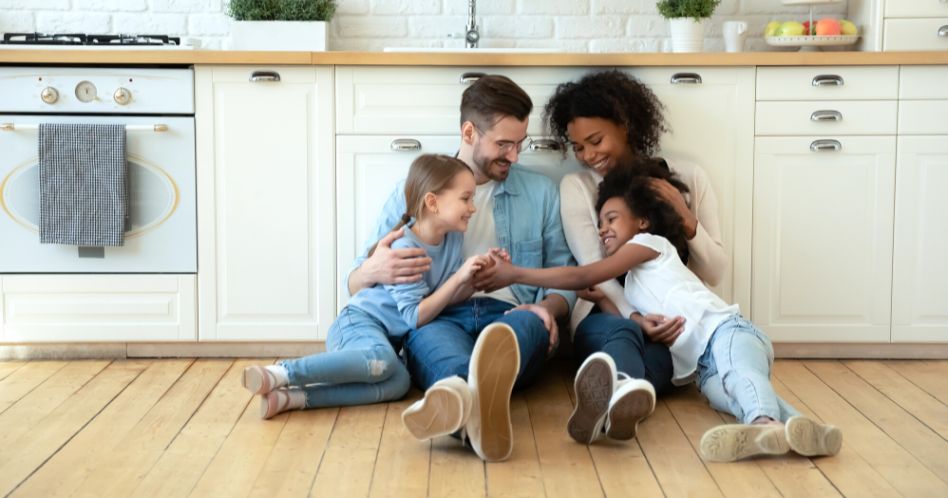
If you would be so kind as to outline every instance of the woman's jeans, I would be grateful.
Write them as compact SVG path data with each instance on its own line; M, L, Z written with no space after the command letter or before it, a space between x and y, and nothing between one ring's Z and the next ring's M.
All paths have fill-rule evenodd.
M408 367L417 386L425 391L439 380L456 375L467 379L474 343L482 329L491 323L498 322L507 324L514 330L518 342L520 355L520 368L514 389L528 385L536 376L545 362L549 341L549 335L541 319L533 312L521 310L506 313L515 307L508 303L490 298L474 298L461 303L445 308L437 319L409 333L405 345Z
M770 381L770 371L773 361L773 349L769 338L750 322L739 315L734 315L723 322L716 328L703 355L699 358L697 369L699 390L706 396L714 409L732 414L742 423L752 423L757 417L766 416L782 422L799 413L776 394Z
M637 323L633 321L611 313L594 312L581 321L574 334L573 345L578 360L582 363L589 355L600 351L608 354L615 362L617 370L632 378L645 379L653 385L657 394L665 392L672 387L673 365L668 347L663 344L654 342L645 337Z
M341 312L330 328L326 342L327 352L280 362L288 370L289 386L300 386L306 394L306 408L357 405L383 402L402 398L411 386L408 371L396 353L395 347L387 335L387 329L382 322L360 309L346 306Z

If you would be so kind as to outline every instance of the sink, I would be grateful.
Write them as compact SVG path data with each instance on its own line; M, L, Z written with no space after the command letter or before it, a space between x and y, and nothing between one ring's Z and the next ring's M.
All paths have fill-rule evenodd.
M558 53L562 51L555 48L519 48L513 47L505 48L501 47L479 48L472 48L474 49L455 47L385 47L382 52L415 52L438 53L536 53Z

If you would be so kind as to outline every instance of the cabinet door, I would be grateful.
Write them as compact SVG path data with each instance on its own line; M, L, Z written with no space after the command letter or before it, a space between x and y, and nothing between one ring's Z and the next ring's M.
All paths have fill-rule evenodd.
M348 300L348 291L343 288L345 277L351 269L354 258L363 251L373 233L385 202L393 191L397 183L406 177L411 162L419 155L429 153L454 154L458 146L458 136L339 136L336 140L337 153L336 158L337 231L336 236L338 251L337 280L339 287L337 294L337 309L341 309Z
M840 151L811 151L815 138L757 138L756 144L754 183L753 258L753 319L777 342L888 342L890 338L892 231L895 171L895 138L891 136L838 138Z
M198 131L199 234L200 339L205 340L310 340L323 339L334 315L332 275L335 259L333 238L332 68L319 67L271 67L265 68L212 66L196 69L196 90Z
M892 341L948 342L948 268L945 263L945 256L948 252L948 229L944 220L944 213L948 211L948 198L944 191L948 181L948 136L899 137L895 206L895 226L892 313Z
M714 290L726 301L738 303L743 310L750 310L751 210L753 162L754 106L755 68L700 68L637 68L629 72L648 84L665 106L665 117L671 131L662 138L660 155L692 162L702 167L710 177L718 202L723 244L731 256L731 267L723 280ZM700 83L688 74L693 73L700 77Z

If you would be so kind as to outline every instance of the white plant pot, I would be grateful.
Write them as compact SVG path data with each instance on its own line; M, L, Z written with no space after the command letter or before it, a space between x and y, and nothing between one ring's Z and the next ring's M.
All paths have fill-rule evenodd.
M705 26L707 19L703 18L699 21L690 18L675 18L669 19L672 47L672 52L701 52L703 48Z
M230 48L236 50L271 50L294 51L325 51L327 47L327 21L234 21L231 26L230 37L231 41Z

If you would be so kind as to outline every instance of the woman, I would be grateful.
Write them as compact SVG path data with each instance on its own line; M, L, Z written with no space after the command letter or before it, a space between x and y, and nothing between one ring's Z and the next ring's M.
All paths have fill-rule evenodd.
M562 222L569 247L580 265L588 265L603 258L598 233L598 214L595 207L599 182L618 164L643 164L629 160L636 156L652 156L657 150L662 133L666 131L661 104L656 97L644 84L621 72L614 70L590 74L575 82L561 83L545 108L545 115L555 139L563 145L571 145L578 160L587 169L564 176L560 186ZM643 316L635 313L623 295L622 285L617 281L609 281L582 293L571 317L575 351L581 361L597 352L604 352L614 360L616 370L634 379L644 379L650 382L659 394L671 387L672 363L668 348L683 330L684 318L651 314ZM727 270L728 259L721 242L716 199L706 173L698 165L665 160L664 165L688 188L680 190L664 179L654 178L651 186L679 215L685 228L690 256L688 266L705 284L716 285ZM609 368L587 369L585 363L577 374L576 386L593 384L580 378L587 372L609 372ZM582 396L577 391L578 411ZM614 397L620 394L621 386L617 386ZM596 398L594 392L586 397Z

